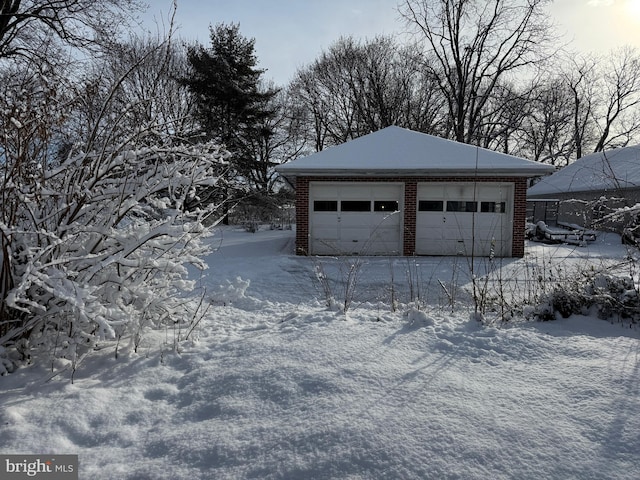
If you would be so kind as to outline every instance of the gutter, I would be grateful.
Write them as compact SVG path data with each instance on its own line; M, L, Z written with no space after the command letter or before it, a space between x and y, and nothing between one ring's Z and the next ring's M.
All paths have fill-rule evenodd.
M286 169L276 169L284 178L301 176L310 177L340 176L359 177L392 177L396 176L423 177L439 177L443 176L460 177L476 176L491 177L502 177L506 176L523 177L529 177L542 176L556 170L538 169L528 169L516 168L495 170L497 169L486 170L468 169L462 170L458 169L424 170L362 170L340 169Z

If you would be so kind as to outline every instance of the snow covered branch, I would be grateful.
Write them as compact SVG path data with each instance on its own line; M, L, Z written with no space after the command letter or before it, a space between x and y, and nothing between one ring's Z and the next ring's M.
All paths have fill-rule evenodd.
M197 193L200 188L221 186L226 153L214 144L136 149L115 154L83 153L73 155L59 166L46 169L37 182L4 182L7 196L15 199L11 208L13 221L0 223L2 234L2 321L0 325L0 346L13 346L28 340L31 347L43 347L47 352L70 357L78 356L78 348L89 348L99 341L121 337L138 330L140 324L158 325L164 322L176 322L185 317L184 297L193 289L193 284L186 280L187 264L206 268L200 257L208 250L202 241L208 232L202 222L217 208L215 204L190 211L184 207Z

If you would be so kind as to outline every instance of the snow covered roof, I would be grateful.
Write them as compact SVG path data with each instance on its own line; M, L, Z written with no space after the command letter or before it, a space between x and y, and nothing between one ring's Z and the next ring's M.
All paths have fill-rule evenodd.
M625 188L640 187L640 145L594 153L581 158L549 176L542 179L528 190L527 196L532 197L540 195L554 195L562 193L577 192L604 191Z
M406 175L417 176L433 176L437 175L460 176L479 173L485 176L535 176L548 174L555 170L551 166L465 144L394 126L391 126L378 131L279 166L275 169L286 177L331 175L368 176Z

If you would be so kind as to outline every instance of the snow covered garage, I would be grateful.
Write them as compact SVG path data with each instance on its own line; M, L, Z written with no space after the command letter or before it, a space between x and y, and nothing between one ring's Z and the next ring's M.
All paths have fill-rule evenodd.
M554 169L550 166L393 126L280 166L276 169L296 187L296 253L303 255L435 255L522 256L524 252L527 177L546 175Z

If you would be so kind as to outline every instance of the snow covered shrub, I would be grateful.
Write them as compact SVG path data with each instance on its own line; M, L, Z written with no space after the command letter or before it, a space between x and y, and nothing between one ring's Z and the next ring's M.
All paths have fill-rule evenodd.
M408 325L415 328L418 328L432 326L435 324L435 320L424 312L415 307L411 307L405 314L408 321Z
M540 321L546 321L555 320L558 314L563 318L567 318L573 314L585 313L583 309L584 305L584 295L580 288L578 283L572 282L558 283L552 291L542 294L535 306L532 308L524 308L523 311L526 318L533 319Z
M592 278L590 282L585 286L585 301L587 301L597 309L597 313L600 318L607 319L614 317L618 317L622 319L628 319L631 323L637 323L640 319L640 296L632 278L601 274Z
M207 250L202 240L207 231L201 222L214 206L189 212L182 207L197 194L199 187L212 187L218 183L225 154L219 147L210 144L197 146L153 147L73 154L58 166L52 165L31 176L16 176L5 169L3 191L8 202L3 204L2 233L2 323L0 331L0 345L7 347L38 348L53 356L73 359L102 340L138 335L141 327L178 322L184 319L188 303L185 296L194 286L186 280L188 263L204 269L201 257Z
M336 302L334 297L333 288L333 282L325 270L323 263L318 260L315 264L313 269L315 282L319 289L321 289L325 302L327 307L330 308L334 306Z
M574 314L586 314L595 310L599 318L606 319L616 318L634 323L640 322L640 295L631 277L617 276L604 273L596 273L591 275L585 275L581 278L557 284L552 291L542 296L539 302L532 308L525 309L525 317L539 320L552 320L556 319L556 313L566 318Z
M239 300L245 298L247 289L250 285L250 280L244 280L238 275L233 281L227 280L221 285L213 289L210 293L210 297L213 302L220 304L227 305Z
M313 280L316 287L321 290L325 302L328 308L338 310L345 313L351 308L355 299L357 288L365 261L362 257L349 257L346 256L337 258L333 257L331 262L324 262L317 258L314 267L314 276ZM331 268L335 271L332 275L327 267Z
M55 77L41 65L17 65L11 70L5 64L0 72L0 274L0 342L3 370L8 370L5 359L28 358L36 351L73 362L103 339L131 338L137 344L144 329L189 319L193 302L187 297L195 286L187 280L187 266L206 267L201 259L207 248L203 239L209 233L203 223L220 205L200 201L200 194L229 190L225 178L228 154L215 143L189 144L177 121L168 121L166 116L152 115L142 122L135 110L150 105L154 98L136 102L115 102L121 96L127 75L131 75L136 66L126 69L122 77L99 76L106 84L104 90L65 84L63 73Z
M542 321L546 321L555 320L556 317L552 302L547 299L538 304L533 307L524 307L523 312L525 318L533 320Z
M622 243L637 247L640 246L640 203L630 206L621 206L617 208L610 208L606 215L602 215L596 224L600 228L607 228L621 234ZM611 198L610 202L625 203L625 199Z

